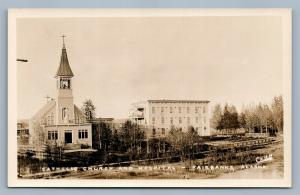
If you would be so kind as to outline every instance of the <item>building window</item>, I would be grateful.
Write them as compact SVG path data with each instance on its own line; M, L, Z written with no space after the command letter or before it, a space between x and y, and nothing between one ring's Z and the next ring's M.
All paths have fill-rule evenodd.
M161 117L161 123L164 124L164 117Z
M58 138L58 131L56 130L52 131L48 131L48 140L57 140Z
M64 120L66 116L66 114L67 108L62 108L62 120Z
M187 117L187 122L189 125L190 121L190 117Z
M200 122L199 121L199 118L197 116L196 118L196 123Z
M170 120L170 124L173 124L173 118L171 116Z
M173 111L173 108L171 106L170 108L170 113L174 112Z
M178 107L178 112L181 113L181 107Z
M88 137L88 132L85 128L85 130L78 130L78 138L81 139L87 139Z
M155 124L155 117L152 117L152 124Z
M165 135L165 128L162 128L162 135Z
M164 107L161 107L161 113L165 112L164 111Z
M51 123L51 116L49 116L51 115L47 116L47 125L50 125Z
M71 87L71 82L69 78L61 78L60 81L60 89L70 89Z
M180 116L179 118L179 124L183 123L182 122L182 120Z
M198 113L198 109L200 108L196 107L195 108L195 113Z
M189 107L187 107L187 113L189 113Z
M204 105L203 107L203 113L205 113L206 112L205 107Z
M52 126L54 123L54 114L52 112L50 118L52 119L50 119Z
M152 112L154 115L155 111L155 107L152 107Z

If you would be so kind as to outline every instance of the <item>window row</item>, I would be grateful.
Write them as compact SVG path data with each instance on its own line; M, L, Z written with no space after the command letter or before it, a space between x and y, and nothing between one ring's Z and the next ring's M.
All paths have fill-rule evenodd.
M87 139L88 137L88 130L86 129L81 129L83 130L78 130L78 139ZM52 130L54 131L48 131L48 140L57 140L58 138L58 131L56 130Z
M85 130L78 130L78 138L81 139L87 139L88 137L88 132L85 128Z
M157 133L161 133L162 135L166 135L166 130L168 130L168 128L164 129L166 128L156 128L158 129L153 128L152 130L152 134L154 137ZM195 127L195 130L198 131L199 129L203 129L202 128L200 125L199 127ZM203 128L205 131L207 129L205 125Z
M55 131L48 131L48 140L57 140L58 138L58 131L54 130Z
M163 117L160 118L160 123L163 124L165 123L167 118ZM175 122L173 117L170 117L169 120L170 124L174 124ZM178 120L175 121L179 121L178 122L180 125L183 121L183 118L182 117L178 117ZM202 119L198 117L193 118L195 119L195 123L197 123L201 122L200 120ZM152 117L152 124L155 124L156 122L156 118L154 117ZM189 117L186 118L188 124L191 123L191 118ZM206 123L206 117L203 118L203 123ZM176 118L177 119L177 116Z
M155 114L156 112L161 113L167 112L168 108L169 108L169 113L176 113L174 112L178 111L178 113L182 113L182 112L186 111L186 113L193 113L191 112L197 113L201 113L202 110L202 113L206 113L206 109L205 106L201 107L201 106L198 107L177 107L177 108L175 107L152 107L152 114Z

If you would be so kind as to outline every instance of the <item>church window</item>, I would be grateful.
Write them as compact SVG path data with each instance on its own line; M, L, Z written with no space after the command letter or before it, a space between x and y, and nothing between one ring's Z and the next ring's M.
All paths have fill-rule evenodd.
M48 131L48 140L57 140L58 138L58 131L56 130L52 131Z
M63 89L70 89L71 87L71 82L69 78L61 78L60 81L60 88Z
M62 120L64 120L66 118L67 114L67 108L63 107L65 108L62 108Z
M78 138L81 139L87 139L88 137L88 132L85 128L84 130L78 130Z
M182 120L180 116L179 118L179 124L183 123L182 122Z

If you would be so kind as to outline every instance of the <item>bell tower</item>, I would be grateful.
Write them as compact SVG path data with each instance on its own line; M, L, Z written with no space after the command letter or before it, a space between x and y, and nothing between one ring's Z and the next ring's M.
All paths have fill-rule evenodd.
M62 51L59 68L58 69L55 77L56 79L57 84L56 113L56 118L57 124L70 124L74 123L74 105L73 101L72 84L72 78L74 75L69 64L67 53L65 45L65 37L64 35L62 36L63 42L63 46Z

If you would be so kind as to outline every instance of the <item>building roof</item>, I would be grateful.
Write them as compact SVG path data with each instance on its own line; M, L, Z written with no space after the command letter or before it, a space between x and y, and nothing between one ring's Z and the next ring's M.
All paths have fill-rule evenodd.
M49 101L40 109L38 111L31 119L31 120L33 119L37 119L41 118L44 114L48 112L56 106L56 101L53 99Z
M169 100L163 99L161 100L148 100L149 103L209 103L209 101L207 100Z
M62 51L60 65L57 71L56 76L62 76L73 77L74 75L70 67L68 59L66 50L65 46L63 46Z

